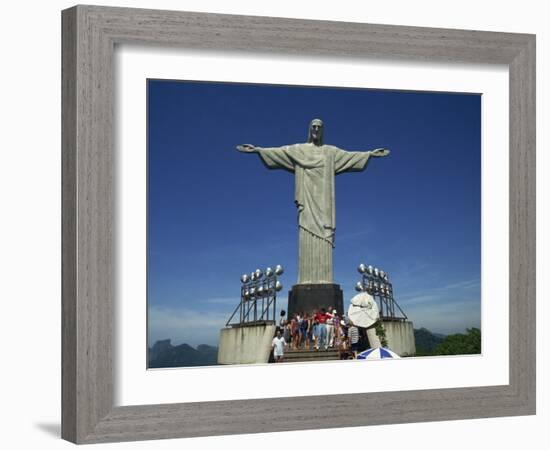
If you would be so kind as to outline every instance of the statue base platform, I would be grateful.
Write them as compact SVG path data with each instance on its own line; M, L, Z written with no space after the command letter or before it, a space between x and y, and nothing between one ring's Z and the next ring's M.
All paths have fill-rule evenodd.
M276 328L275 323L270 321L266 321L245 325L247 326L235 326L228 328L221 329L220 333L218 351L218 364L249 364L268 363L270 355L272 341L275 334Z
M340 317L344 313L343 306L343 292L339 284L298 284L293 286L289 292L287 317L290 318L297 313L311 313L315 310L319 310L324 307L328 312L329 308L336 309Z
M406 320L399 321L384 319L381 320L385 331L388 348L403 357L410 356L415 356L416 351L413 322ZM368 340L371 347L380 347L381 344L374 328L369 328L367 331Z

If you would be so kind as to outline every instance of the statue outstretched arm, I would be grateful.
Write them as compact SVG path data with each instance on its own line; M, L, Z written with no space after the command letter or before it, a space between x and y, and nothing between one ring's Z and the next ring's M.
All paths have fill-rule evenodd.
M289 151L292 146L287 146L268 148L258 147L251 144L236 145L238 151L246 153L258 153L265 165L270 169L284 169L293 172L295 163Z
M387 149L381 148L370 151L348 151L336 148L335 159L335 173L338 174L353 171L361 171L365 169L370 158L373 157L382 157L386 156L391 152Z

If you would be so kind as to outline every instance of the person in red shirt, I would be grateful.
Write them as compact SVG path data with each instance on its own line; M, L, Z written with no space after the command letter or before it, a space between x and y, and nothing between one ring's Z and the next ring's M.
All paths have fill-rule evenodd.
M321 311L316 314L315 318L318 323L318 347L320 348L324 347L326 351L328 348L326 323L329 317L326 312L326 310L322 307Z

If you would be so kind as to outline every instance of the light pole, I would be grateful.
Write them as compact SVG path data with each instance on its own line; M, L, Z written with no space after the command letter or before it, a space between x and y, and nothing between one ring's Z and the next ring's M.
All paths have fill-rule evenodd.
M276 302L277 292L281 291L283 286L279 278L284 272L282 265L276 265L274 269L267 267L264 271L257 269L249 274L244 273L241 277L241 290L240 301L225 326L241 326L255 324L259 322L276 322ZM239 322L231 325L231 321L236 314L239 310Z
M381 320L400 321L406 321L407 317L394 298L393 287L386 272L378 268L371 265L359 264L357 269L361 276L361 280L356 283L355 287L356 291L369 293L378 302Z

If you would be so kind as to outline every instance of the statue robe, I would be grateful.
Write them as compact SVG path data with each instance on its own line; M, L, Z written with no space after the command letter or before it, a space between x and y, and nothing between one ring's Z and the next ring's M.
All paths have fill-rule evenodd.
M332 251L334 243L336 225L335 216L335 199L334 176L344 172L365 170L371 152L356 152L346 151L330 145L318 146L312 143L303 143L274 148L256 148L267 168L287 170L295 174L295 202L298 209L299 241L299 284L332 283Z

